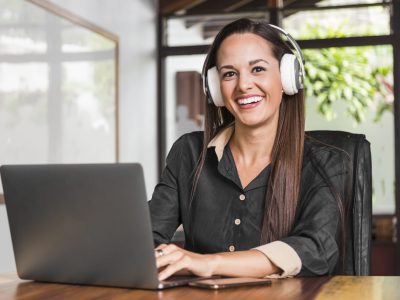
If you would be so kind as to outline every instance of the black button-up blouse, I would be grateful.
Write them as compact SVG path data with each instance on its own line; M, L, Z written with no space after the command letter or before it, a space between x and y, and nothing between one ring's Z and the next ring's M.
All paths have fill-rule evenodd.
M266 189L271 166L266 167L247 187L242 188L229 145L225 146L223 154L219 162L213 147L208 148L207 156L189 212L193 178L202 147L203 132L194 132L184 135L175 142L167 157L165 169L149 203L155 244L169 243L178 225L183 224L185 235L185 249L200 253L212 253L250 249L260 245L260 239ZM343 196L344 184L344 175L347 171L348 157L341 151L306 137L301 178L301 187L293 230L289 236L279 239L293 248L301 259L302 267L299 275L322 275L334 273L339 258L339 246L340 216L337 199L333 196L332 187ZM319 170L323 170L326 175L322 177ZM319 164L318 171L315 164Z

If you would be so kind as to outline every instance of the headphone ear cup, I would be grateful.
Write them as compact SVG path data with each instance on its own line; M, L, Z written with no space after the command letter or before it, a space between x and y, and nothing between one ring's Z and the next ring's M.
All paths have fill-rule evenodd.
M295 55L286 53L282 57L280 63L280 67L281 79L284 93L288 95L293 95L298 93L300 87L299 74L299 63Z
M216 106L221 107L225 106L221 92L219 74L216 66L207 70L207 80L206 84L209 92L209 96L213 102Z

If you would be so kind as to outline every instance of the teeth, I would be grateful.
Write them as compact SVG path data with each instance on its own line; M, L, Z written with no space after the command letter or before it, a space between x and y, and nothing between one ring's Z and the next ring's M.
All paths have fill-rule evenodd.
M237 102L241 105L252 103L254 103L258 102L262 100L262 97L260 96L253 96L255 97L251 97L237 100L239 101Z

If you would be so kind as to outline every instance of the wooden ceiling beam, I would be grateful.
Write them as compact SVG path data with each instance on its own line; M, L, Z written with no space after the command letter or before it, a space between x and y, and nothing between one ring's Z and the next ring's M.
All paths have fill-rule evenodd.
M316 8L316 4L322 0L217 0L159 0L159 10L161 15L173 17L208 16L212 16L230 14L241 14L266 12L273 10L280 10L305 9Z
M240 9L241 8L246 5L252 2L254 2L254 0L239 0L241 1L237 1L224 9L224 12L233 12Z
M284 2L289 1L287 0L284 1L280 0L252 0L254 1L249 1L243 2L244 6L243 4L234 11L240 12L257 11L262 11L266 12L273 9L278 9L282 8Z
M187 10L200 4L204 2L206 2L206 0L159 0L159 12L164 16L176 13L177 12L183 10Z
M266 0L268 9L280 9L282 6L282 0Z
M283 3L283 7L285 7L294 3L299 0L284 0Z
M227 13L235 13L242 14L253 13L268 12L269 7L273 7L276 5L285 5L288 1L288 3L292 3L292 1L300 1L298 0L238 0L234 1L230 0L220 0L216 1L208 0L196 6L186 10L184 15L181 17L189 16L206 16L221 15Z
M288 1L288 3L285 3L284 8L287 9L294 9L298 8L299 9L306 8L315 7L317 3L321 1L322 0L305 0L301 1Z
M209 0L208 1L204 1L195 6L189 7L191 8L186 9L185 14L186 15L205 15L211 13L215 13L222 14L224 8L229 5L232 4L232 0L221 0L217 1Z
M167 16L175 15L176 16L214 15L230 13L241 13L262 11L288 9L297 9L315 7L315 4L322 0L217 0L219 1L211 0L159 0L159 10L162 15ZM178 13L182 11L182 15Z
M241 12L241 7L242 7L257 0L220 0L216 1L214 0L210 0L203 3L186 11L187 15L199 15L220 14L224 14L234 12Z

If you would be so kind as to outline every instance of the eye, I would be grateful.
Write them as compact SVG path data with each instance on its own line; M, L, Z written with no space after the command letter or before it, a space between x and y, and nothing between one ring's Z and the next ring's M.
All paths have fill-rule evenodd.
M263 67L259 66L255 66L252 70L252 72L256 72L255 73L261 72L267 70Z
M223 79L224 78L229 78L234 76L237 74L233 71L229 71L222 74Z

